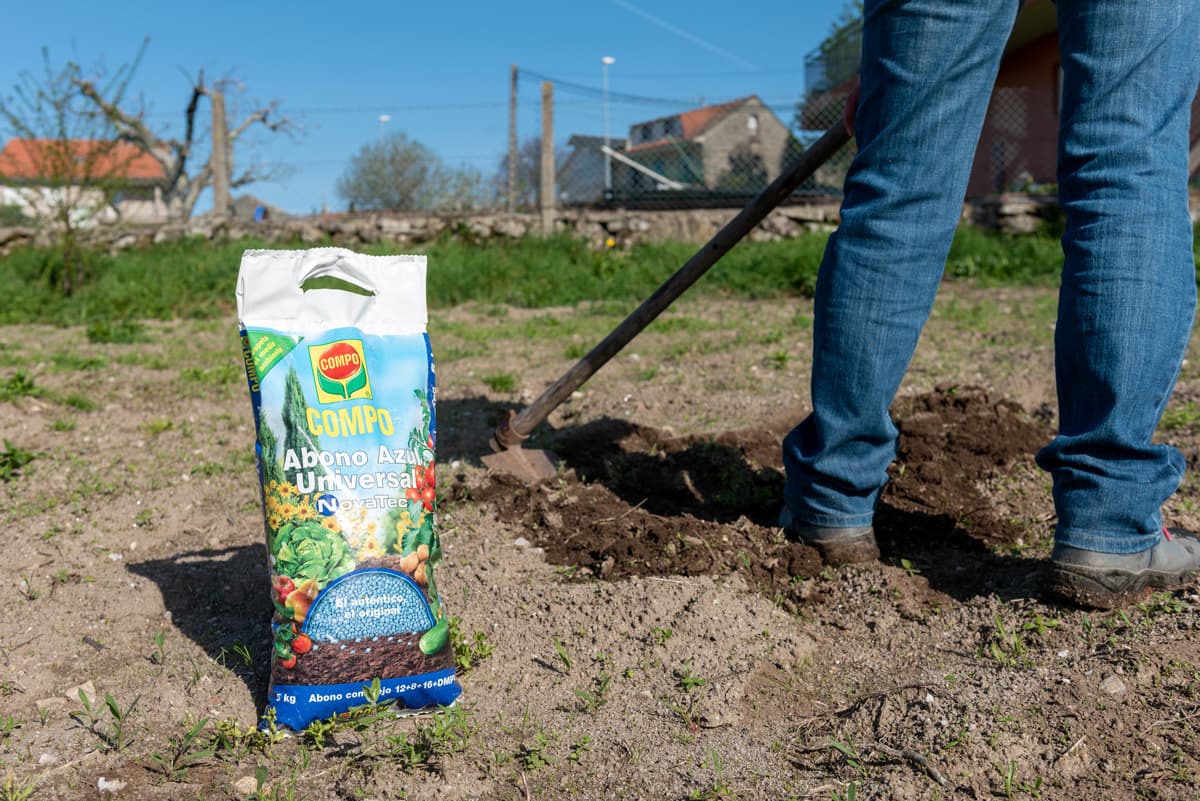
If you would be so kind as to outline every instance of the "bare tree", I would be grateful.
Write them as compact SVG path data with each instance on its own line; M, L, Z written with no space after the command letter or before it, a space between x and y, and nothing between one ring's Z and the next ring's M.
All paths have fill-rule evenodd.
M61 67L53 66L48 49L44 49L41 75L23 70L10 96L0 99L0 124L12 134L0 160L0 177L10 186L27 211L26 216L53 229L61 258L48 261L46 279L68 295L79 289L86 277L88 255L80 243L78 228L91 222L110 207L115 194L124 185L127 169L140 152L118 140L114 127L102 116L81 104L75 87L82 71L77 62L69 61ZM144 52L144 45L133 62L119 69L103 83L105 93L120 102Z
M294 120L280 115L277 101L258 106L235 125L228 123L226 115L226 97L229 90L242 88L230 78L207 84L202 71L191 81L191 92L184 113L184 130L181 139L157 134L145 121L144 110L122 108L121 98L104 91L92 79L76 78L74 84L80 95L88 100L115 129L120 139L131 143L152 156L162 167L167 176L163 199L170 217L182 221L190 217L202 191L211 186L214 190L214 209L219 215L229 208L229 191L249 184L278 177L279 172L254 162L240 173L235 171L234 154L237 144L251 128L260 127L272 132L290 133L297 129ZM210 152L206 160L196 167L202 138L197 132L197 115L203 98L209 99L213 122Z
M533 137L524 141L517 152L515 174L515 200L514 205L515 209L530 210L539 208L540 204L541 163L542 153L541 137ZM498 186L507 186L510 173L510 156L506 153L500 160L495 180ZM555 147L556 175L560 172L568 154L563 149Z

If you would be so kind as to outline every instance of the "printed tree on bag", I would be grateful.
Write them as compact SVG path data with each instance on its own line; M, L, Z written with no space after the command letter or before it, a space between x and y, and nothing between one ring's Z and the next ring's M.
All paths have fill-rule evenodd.
M285 390L282 414L285 432L284 443L285 450L299 455L304 447L315 452L320 450L319 439L308 431L305 418L305 410L308 405L297 373L293 367L289 367L285 382ZM297 473L302 471L298 468L284 469L285 481L291 484L297 484ZM303 468L317 476L322 476L326 474L324 469L319 463L310 468Z
M282 483L285 479L280 456L278 452L278 442L273 432L265 419L265 413L259 412L258 435L261 448L259 455L262 473L261 477L262 485L267 486L273 482L277 484Z

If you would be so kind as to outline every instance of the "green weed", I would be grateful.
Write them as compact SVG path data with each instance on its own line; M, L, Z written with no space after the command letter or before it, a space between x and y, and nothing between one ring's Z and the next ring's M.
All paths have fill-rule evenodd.
M19 477L23 468L36 458L38 454L18 448L8 440L4 439L4 450L0 452L0 480L7 482L11 481Z
M516 387L517 383L517 379L514 374L506 372L487 374L480 380L496 393L511 393Z
M696 801L708 801L721 798L731 798L734 794L724 777L722 760L716 751L710 750L708 763L712 768L714 775L714 781L709 787L702 791L698 790L689 795L689 799Z
M41 397L46 395L46 390L36 386L32 377L22 370L17 370L15 373L0 383L0 402L11 402L24 397Z
M32 798L38 783L37 777L29 777L19 780L10 772L7 776L4 783L0 786L0 801L27 801Z
M612 678L607 670L601 670L591 689L577 689L573 692L582 703L585 710L593 715L607 703L609 690Z
M680 668L676 669L675 674L679 686L685 693L689 693L707 684L706 679L692 674L690 662L685 662Z
M165 776L169 781L176 782L182 781L187 770L214 755L215 749L209 741L200 739L210 719L205 716L192 726L181 736L170 735L167 749L162 752L153 752L148 756L155 768Z
M485 633L477 631L469 637L462 631L460 618L454 617L449 620L450 639L455 656L455 664L459 675L464 675L493 653L494 647L488 640Z
M133 736L131 724L131 718L137 706L140 696L135 696L128 706L122 709L110 692L105 694L103 709L99 708L89 697L85 691L80 688L78 695L84 711L72 713L73 718L100 739L105 750L120 753L132 743ZM106 719L104 711L109 714Z
M569 673L572 667L572 661L564 643L555 636L552 641L556 655L565 668L564 673Z
M398 762L402 769L407 770L427 765L439 757L464 751L476 729L464 707L456 706L439 710L420 724L412 735L403 734L389 735L384 738L387 756Z

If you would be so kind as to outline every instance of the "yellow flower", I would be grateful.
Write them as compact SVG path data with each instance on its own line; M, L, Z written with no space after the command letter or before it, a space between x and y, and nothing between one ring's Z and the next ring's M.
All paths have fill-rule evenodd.
M376 557L381 555L381 549L377 540L373 537L367 538L359 552L360 559Z
M280 516L285 519L290 519L295 516L297 512L297 508L288 502L280 504L277 510Z
M322 525L330 531L334 533L340 533L341 529L340 525L336 517L330 516L321 521Z
M302 520L312 520L316 518L316 512L311 506L305 505L301 505L297 510L296 517Z
M273 530L278 530L282 524L281 518L278 515L272 514L268 516L267 521L269 528Z

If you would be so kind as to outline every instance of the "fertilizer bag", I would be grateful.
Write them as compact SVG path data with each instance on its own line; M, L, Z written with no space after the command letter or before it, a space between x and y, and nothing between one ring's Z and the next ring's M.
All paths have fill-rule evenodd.
M459 694L447 619L433 577L441 553L434 523L434 370L426 327L425 256L366 256L342 249L325 248L302 251L251 250L243 255L237 285L238 320L257 433L256 451L269 557L272 603L272 666L268 705L278 724L296 729L369 702L378 679L378 702L409 710L452 704Z

